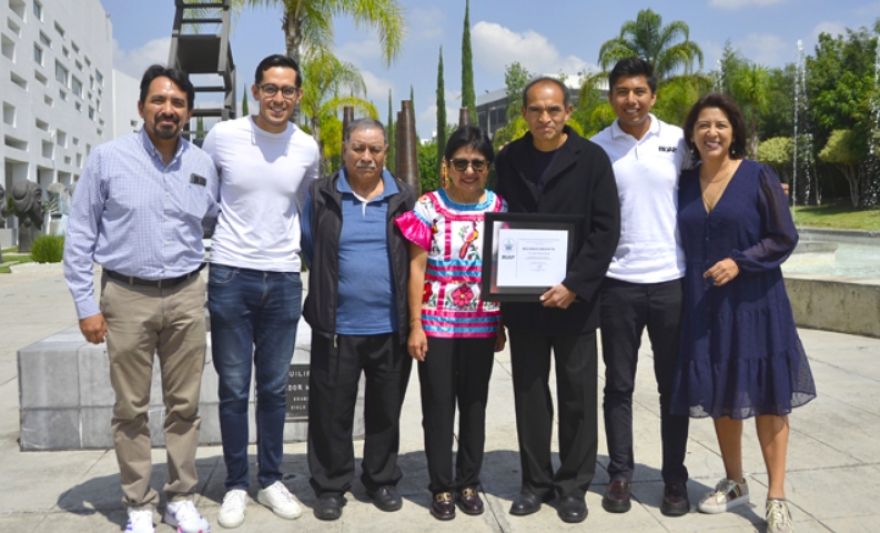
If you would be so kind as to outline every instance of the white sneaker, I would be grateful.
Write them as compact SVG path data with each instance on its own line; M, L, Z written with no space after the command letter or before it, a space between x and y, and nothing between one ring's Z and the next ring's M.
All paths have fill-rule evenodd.
M281 481L276 481L275 483L259 491L257 497L257 501L270 509L277 515L286 519L297 519L302 513L301 507L287 488Z
M241 525L244 520L247 501L247 494L245 490L237 489L226 491L218 516L218 523L225 528L235 528Z
M128 533L154 533L153 516L153 510L136 510L130 507L127 509L128 517L128 522L125 531Z
M698 511L712 514L725 512L749 502L749 491L747 481L740 483L730 479L722 479L716 486L715 490L704 495L698 505Z
M208 533L210 530L210 526L197 510L191 500L183 500L185 501L171 502L167 503L164 520L169 525L177 528L178 533Z
M766 508L767 533L793 533L794 530L790 510L785 500L772 499L767 501Z

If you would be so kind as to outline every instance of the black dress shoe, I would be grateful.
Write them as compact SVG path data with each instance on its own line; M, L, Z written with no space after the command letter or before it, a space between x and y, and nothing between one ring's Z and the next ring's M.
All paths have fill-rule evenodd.
M461 510L466 514L483 514L483 501L480 497L480 495L475 487L466 487L455 493L455 498L459 505L461 505Z
M386 485L378 488L375 492L367 491L368 496L374 500L374 505L379 509L386 512L394 512L400 510L402 507L403 502L395 487L390 485Z
M444 492L442 493L438 493L433 496L432 504L430 509L431 515L440 520L450 520L455 518L455 503L454 505L452 494L448 492Z
M461 506L463 512L470 515L478 515L484 513L484 505L477 491L474 487L468 487L456 492L456 499Z
M315 517L321 520L330 521L339 519L342 514L342 507L346 504L346 500L342 495L334 494L323 494L318 499L313 510Z
M586 518L588 513L586 504L583 497L577 497L567 496L561 498L557 513L562 521L568 523L578 523L583 522Z
M531 493L526 492L522 492L514 499L509 512L510 514L519 516L531 514L536 512L541 508L542 500L544 503L553 499L553 494L551 493L542 498Z
M621 480L613 480L607 487L602 503L604 509L609 512L614 513L625 513L631 509L631 483Z
M688 514L690 509L687 487L685 483L669 483L665 485L663 502L660 509L662 514L669 516L680 516Z

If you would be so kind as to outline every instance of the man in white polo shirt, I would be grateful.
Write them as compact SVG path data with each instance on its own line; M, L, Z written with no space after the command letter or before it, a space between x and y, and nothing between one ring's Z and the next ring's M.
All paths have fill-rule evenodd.
M649 112L656 101L657 79L650 64L640 58L626 58L617 63L609 77L609 100L618 118L614 123L591 139L605 150L613 165L621 207L621 233L619 243L602 286L600 314L603 354L606 367L606 381L603 403L609 459L608 471L610 479L602 505L607 511L622 513L631 509L630 492L634 466L632 418L632 401L639 347L646 326L654 355L654 371L660 395L661 433L663 456L662 475L665 485L661 512L672 517L689 512L687 488L688 472L684 464L688 432L688 418L669 415L669 401L678 354L685 260L676 225L679 174L690 163L682 129L659 120Z
M221 213L213 236L208 292L214 365L219 376L219 416L227 476L225 482L227 490L217 519L220 525L228 528L240 526L244 519L249 484L248 461L248 402L252 371L255 367L258 483L257 500L284 519L298 518L302 509L281 481L287 381L301 310L302 284L300 278L300 210L311 181L317 177L320 154L315 140L289 121L302 92L301 72L296 62L283 55L271 55L258 65L252 92L259 105L259 114L214 125L202 147L212 158L218 170Z

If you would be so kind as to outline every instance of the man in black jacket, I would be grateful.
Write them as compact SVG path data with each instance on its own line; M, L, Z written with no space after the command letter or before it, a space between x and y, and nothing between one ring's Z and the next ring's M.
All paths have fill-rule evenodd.
M313 514L322 521L339 519L355 468L351 433L360 373L365 373L365 436L362 482L378 509L397 512L403 503L395 487L403 475L396 463L399 444L399 416L412 364L405 345L408 335L407 285L409 268L408 245L393 219L412 209L417 198L412 188L383 169L387 146L383 124L370 118L352 122L344 133L343 152L344 168L332 176L312 182L303 210L303 252L309 267L309 292L304 305L303 315L312 328L308 444L308 457L312 486L318 497Z
M572 110L565 85L553 78L539 78L529 84L524 92L522 113L529 126L529 133L502 150L496 159L497 191L507 202L511 212L578 215L583 217L582 240L563 282L547 290L536 303L503 303L502 319L509 332L518 436L521 455L522 491L513 502L510 514L525 515L535 512L558 493L561 498L557 513L564 522L582 522L588 516L584 497L595 472L597 449L597 353L596 330L599 324L598 290L616 248L620 231L618 196L611 163L603 150L564 124ZM548 384L551 348L555 359L559 413L559 468L554 474L550 450L553 410Z

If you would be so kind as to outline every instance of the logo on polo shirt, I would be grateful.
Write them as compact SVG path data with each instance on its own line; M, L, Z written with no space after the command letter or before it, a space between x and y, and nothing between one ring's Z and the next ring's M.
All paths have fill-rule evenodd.
M661 152L668 152L673 153L677 152L677 147L675 146L659 146L658 149Z

